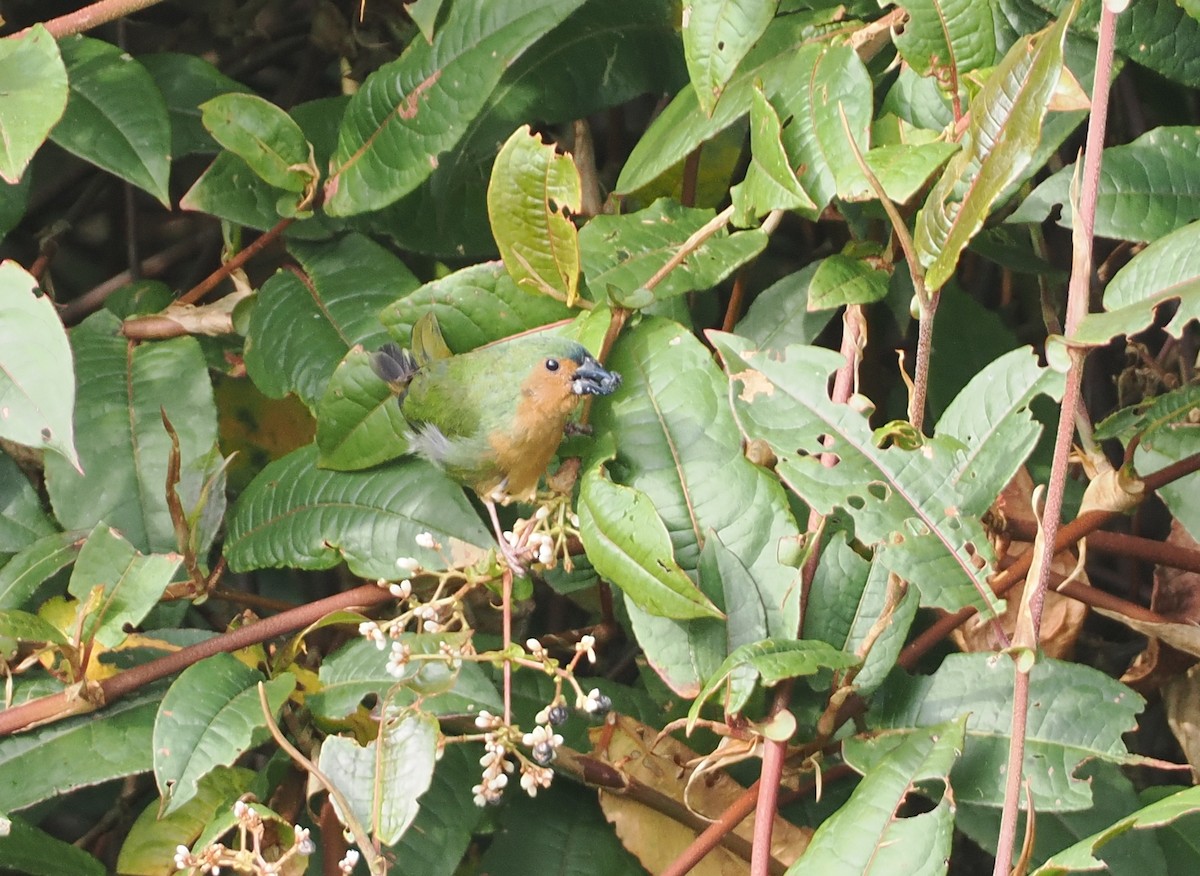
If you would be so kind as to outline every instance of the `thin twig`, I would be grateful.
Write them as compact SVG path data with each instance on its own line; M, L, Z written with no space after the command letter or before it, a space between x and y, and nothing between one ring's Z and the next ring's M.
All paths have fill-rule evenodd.
M235 271L281 236L284 231L295 221L291 218L285 218L231 258L206 278L178 299L178 304L193 304L200 299Z
M687 257L702 246L705 241L727 225L733 216L735 208L731 205L724 210L690 236L684 242L672 256L644 285L645 290L652 290L667 277L669 273L685 261Z
M66 36L82 33L98 26L161 3L163 0L99 0L99 1L76 11L50 20L44 23L45 28L58 40Z

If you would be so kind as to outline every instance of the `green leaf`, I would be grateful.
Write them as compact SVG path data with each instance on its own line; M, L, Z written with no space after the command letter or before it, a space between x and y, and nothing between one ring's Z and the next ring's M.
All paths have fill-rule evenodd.
M369 694L400 707L411 705L420 698L420 709L431 714L470 714L484 708L498 715L504 706L495 688L479 664L466 661L454 669L441 660L413 660L405 665L403 673L397 677L388 672L389 652L362 638L357 638L344 646L322 663L320 670L320 689L306 697L306 704L316 714L332 720L340 720L351 714ZM455 649L466 644L466 634L452 633L436 635L405 633L395 641L409 648L414 655L438 655L444 642Z
M139 693L108 705L102 713L74 717L16 735L0 738L0 797L6 810L11 813L74 790L148 771L152 762L151 730L162 687L152 685Z
M1020 176L1038 146L1044 117L1063 70L1063 48L1066 30L1077 6L1073 5L1056 24L1038 34L1026 36L1015 44L988 77L971 107L970 120L962 140L962 150L952 158L917 217L914 241L921 264L926 268L926 286L932 292L939 290L952 275L962 251L979 229L1006 188Z
M203 125L220 145L242 158L252 170L270 185L290 192L301 193L319 176L314 160L312 149L299 125L281 108L255 95L234 92L215 97L200 106Z
M818 35L821 26L836 15L827 9L813 12L800 12L776 18L744 59L738 71L728 83L711 116L701 111L695 88L685 87L656 118L637 143L624 165L614 190L619 193L631 193L649 184L700 146L731 126L748 113L755 82L761 81L766 95L774 102L780 88L795 88L797 83L790 80L793 56L808 42Z
M760 349L780 351L793 344L811 344L837 313L833 311L813 311L808 308L808 300L812 279L820 263L811 263L803 268L777 281L756 297L745 315L736 326L736 333L755 343Z
M179 547L166 500L166 482L171 443L161 420L164 410L179 435L181 450L180 496L184 509L196 508L202 489L221 459L213 453L217 438L216 411L207 368L200 346L194 338L181 338L133 347L119 333L120 320L108 311L97 312L71 331L71 341L76 365L77 391L75 410L78 449L84 475L56 456L46 458L47 489L58 520L67 528L90 530L102 521L116 529L143 553L166 553Z
M334 372L316 409L317 424L316 441L319 451L318 466L341 470L364 469L404 454L409 446L410 429L400 409L399 400L385 381L377 376L371 364L371 354L357 348L352 350Z
M67 645L67 639L58 629L37 615L17 610L0 610L0 642L26 643ZM11 655L4 655L5 659L11 659Z
M310 408L316 408L337 365L356 344L375 350L388 338L375 315L399 293L418 286L416 279L399 258L364 236L351 233L333 241L315 242L290 241L289 248L303 266L311 286L291 271L280 271L263 285L250 318L245 355L248 373L265 395L278 398L294 391Z
M1140 831L1164 826L1200 810L1200 788L1188 788L1150 804L1055 855L1041 867L1034 871L1034 876L1060 876L1071 872L1107 869L1103 861L1095 857L1095 853L1112 841L1131 830Z
M368 77L351 100L344 117L326 191L325 209L332 216L348 216L385 207L411 191L433 172L439 155L455 146L484 105L506 69L542 35L582 5L582 0L512 0L484 7L462 2L452 4L432 44L422 39L414 40L399 59L383 66Z
M4 261L0 266L0 436L31 447L52 449L78 469L79 459L74 441L72 416L75 388L70 348L64 328L52 302L33 293L38 283L14 261Z
M802 637L806 639L818 638L849 654L856 654L870 639L872 643L862 668L854 678L854 688L864 698L874 692L885 680L898 658L918 609L917 593L914 588L906 587L881 634L872 628L888 611L889 582L890 574L883 562L865 560L848 544L844 533L838 533L823 543L805 611Z
M922 76L935 76L944 88L961 83L964 74L994 64L996 45L991 4L974 2L970 0L907 0L904 7L908 14L903 30L895 39L896 48L907 63Z
M260 775L251 769L217 767L200 779L196 795L169 815L159 818L160 801L155 800L145 807L134 822L121 846L116 869L124 876L163 876L179 845L191 845L206 827L220 814L227 813L241 796L250 790Z
M63 114L68 98L67 72L54 39L41 24L35 24L29 31L5 38L0 44L0 178L11 184L21 179L28 164Z
M687 239L715 216L712 210L686 208L668 199L660 199L647 209L626 215L600 215L593 218L580 233L584 270L589 288L595 298L609 293L626 299L642 288L649 279L672 258ZM711 237L653 289L655 299L661 300L713 287L739 267L757 256L765 247L768 239L765 233L757 229L727 235L723 232Z
M1094 231L1096 236L1143 242L1153 241L1200 217L1200 183L1191 171L1200 160L1200 130L1194 127L1159 127L1128 144L1104 149L1101 168ZM1041 183L1006 221L1011 222L1042 222L1059 206L1058 225L1071 228L1074 222L1068 202L1069 189L1076 165L1072 163Z
M86 602L94 587L102 588L103 596L85 624L83 634L85 641L93 638L109 649L115 647L127 638L126 628L138 625L157 603L182 561L179 554L144 556L113 530L100 523L88 537L77 558L67 591L82 602Z
M890 200L901 204L906 203L922 190L933 173L958 151L955 144L939 141L929 143L881 145L866 152L864 158ZM839 188L838 196L847 201L868 201L876 199L877 195L863 175L854 176L854 169L846 171L852 177Z
M393 849L398 861L403 861L405 869L423 876L455 876L472 841L475 829L486 816L486 810L475 805L470 787L479 781L479 746L451 745L446 747L436 764L431 784L420 800L420 810L415 820Z
M321 747L318 766L331 780L345 798L359 822L385 845L397 843L416 817L419 809L418 800L430 786L434 770L438 731L437 720L417 712L406 712L383 728L380 738L361 748L353 739L337 736L327 737ZM340 811L337 799L332 798L340 819L346 824L346 814Z
M998 602L987 584L993 553L978 518L961 510L964 494L948 481L962 452L956 440L932 439L919 449L879 448L865 416L849 406L833 404L825 390L830 374L843 364L842 356L821 348L791 347L781 356L765 354L738 336L709 332L730 374L734 409L747 438L767 440L778 457L777 473L805 502L827 516L839 507L854 520L856 538L878 550L885 565L920 590L923 603L953 611L970 604L986 612L996 612ZM839 464L829 469L821 464L821 453L835 453Z
M56 528L42 507L42 502L33 486L12 457L0 451L0 554L16 554L40 538L55 533ZM0 596L0 607L3 607L3 596Z
M231 515L224 552L233 571L284 566L306 569L328 569L345 560L355 576L397 579L396 558L413 555L427 568L439 568L445 563L438 554L415 547L417 533L429 532L444 545L455 539L481 546L492 544L488 529L484 527L460 488L430 464L411 457L365 472L343 473L316 468L317 449L310 444L267 466L243 492Z
M845 305L874 303L886 297L891 275L886 271L875 267L866 260L843 254L833 254L817 262L808 291L810 309L834 309Z
M222 151L178 202L181 210L208 214L235 224L266 231L280 221L279 200L288 194L281 189L272 188L239 157L228 151Z
M217 653L190 666L179 675L163 698L154 724L153 737L154 772L159 791L166 804L162 814L169 815L198 794L200 780L218 766L229 766L246 751L263 742L268 736L267 724L259 698L258 684L265 681L261 672L247 666L231 654ZM265 682L267 699L274 717L295 688L296 680L289 672Z
M860 152L866 154L870 143L869 132L873 109L872 81L864 63L850 46L814 44L805 46L793 58L785 80L793 83L791 88L781 89L774 102L783 116L791 116L791 123L783 128L782 139L791 167L797 167L801 185L822 211L836 195L862 188L865 182L853 153L842 118L843 114Z
M582 208L582 196L580 175L571 156L559 154L553 145L543 143L526 125L513 133L497 155L488 189L488 213L497 245L508 272L519 288L572 303L576 295L580 270L578 233L572 219Z
M705 114L710 115L725 88L749 50L762 35L774 17L779 0L686 0L683 13L683 42L688 71L700 106Z
M715 365L709 352L683 327L666 320L646 318L620 337L607 364L622 374L625 384L615 397L603 399L593 407L593 422L599 434L612 434L617 440L617 456L607 467L613 481L643 493L666 526L677 564L696 581L706 539L711 530L745 570L755 592L742 598L757 600L764 608L768 634L775 637L794 636L799 624L797 570L781 563L778 557L796 543L798 528L778 480L743 457L741 437L729 407L727 382ZM683 622L652 616L627 599L632 627L654 670L680 695L693 697L731 649L725 624L708 618ZM715 603L722 598L722 582L711 576L698 576L706 596Z
M479 872L502 874L560 873L565 874L603 874L607 876L645 876L647 871L622 844L615 830L606 821L594 791L556 780L552 786L531 799L525 794L512 794L499 814L503 828L497 831L480 861Z
M378 317L391 337L402 345L408 345L413 325L428 312L435 316L452 350L464 352L521 332L571 317L574 313L562 303L541 295L534 295L517 287L501 262L487 262L467 267L424 285L384 308Z
M139 61L151 75L164 98L170 120L172 144L171 153L174 158L200 153L216 153L221 149L202 124L200 106L210 99L233 92L250 93L247 87L222 73L211 63L200 56L168 52L139 56Z
M1144 699L1128 688L1091 667L1047 659L1036 662L1031 674L1024 771L1036 811L1044 813L1087 809L1092 804L1091 786L1074 775L1084 760L1095 759L1121 764L1129 760L1121 735L1136 727L1136 716L1144 707ZM967 743L950 779L958 797L999 808L1004 796L1004 773L1012 727L1011 714L1013 663L986 653L948 655L933 676L893 678L877 692L871 712L872 729L891 731L880 738L894 740L967 714ZM846 741L846 757L855 765L870 757L857 741Z
M365 217L373 228L394 238L406 249L455 259L494 257L496 250L486 209L486 189L498 148L517 127L536 118L541 129L564 126L647 94L671 93L687 82L678 29L679 7L675 0L608 0L586 3L559 26L545 34L508 69L454 150L439 156L437 169L413 192L382 211Z
M1178 338L1188 322L1200 316L1200 222L1193 222L1155 241L1133 257L1116 275L1104 290L1104 312L1087 314L1082 320L1072 342L1101 346L1117 335L1138 333L1153 324L1156 308L1163 303L1177 299L1180 305L1165 330Z
M899 810L913 790L933 781L944 784L963 745L963 718L956 718L911 735L872 765L845 805L818 827L801 859L787 871L789 875L814 872L836 876L870 876L899 873L926 876L945 873L950 857L954 817L954 797L962 792L956 787L953 795L945 788L933 810L903 817Z
M722 618L722 614L674 560L670 536L647 496L636 489L615 484L606 478L599 466L594 466L583 476L578 506L581 536L590 561L598 574L616 585L629 600L651 615L682 620L705 617Z
M108 871L101 862L81 849L33 826L21 818L12 818L11 829L7 834L0 834L0 868L6 872L25 874L25 876L61 876L68 873L74 876L104 876Z
M41 583L74 561L87 536L86 531L53 532L38 539L19 552L0 569L0 608L19 608L25 606Z
M70 95L64 115L50 136L58 145L153 195L166 207L171 206L168 187L171 147L170 125L164 100L149 74L142 65L114 45L77 35L62 39L59 44L68 72Z
M1036 353L1027 346L1000 356L975 375L944 412L938 422L935 435L952 437L961 442L965 450L954 470L953 481L965 498L961 512L970 515L982 515L1019 470L1035 447L1042 432L1042 426L1033 419L1029 406L1035 397L1043 394L1058 402L1061 398L1066 378L1062 373L1039 365Z
M753 87L750 118L751 161L744 180L730 191L736 209L734 221L738 226L749 226L756 218L776 209L795 210L814 220L819 212L812 199L801 185L789 160L782 141L782 127L778 113L766 97L759 83Z
M693 728L702 706L729 678L734 671L743 667L752 669L756 680L769 687L789 678L812 675L822 669L844 669L859 664L859 659L851 654L847 654L820 640L768 639L739 647L730 654L706 683L688 711L688 733ZM726 701L724 705L727 714L739 713L749 696L748 689L743 697Z
M1156 450L1174 458L1181 458L1195 452L1195 431L1194 412L1200 405L1200 385L1188 384L1179 388L1145 400L1133 407L1121 410L1107 418L1096 426L1095 433L1097 440L1119 438L1127 445L1135 435L1141 440L1138 446Z

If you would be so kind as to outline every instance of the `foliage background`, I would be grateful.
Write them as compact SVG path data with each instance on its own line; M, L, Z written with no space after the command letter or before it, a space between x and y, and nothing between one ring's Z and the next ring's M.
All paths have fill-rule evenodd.
M1118 15L1092 2L915 0L901 5L637 0L259 2L94 4L8 3L0 53L0 232L0 658L7 674L0 738L0 868L29 873L171 873L178 845L199 850L233 826L232 801L251 792L268 820L268 857L291 846L293 823L312 828L317 853L287 866L325 873L346 849L332 805L269 735L257 683L288 739L332 770L394 872L680 872L706 815L778 811L773 834L725 840L728 872L972 872L1011 861L1017 809L1032 801L1038 828L1019 866L1053 873L1089 867L1092 851L1114 872L1185 872L1196 864L1191 774L1163 766L1195 763L1196 536L1194 382L1200 222L1200 18L1186 0L1136 0ZM437 741L471 735L479 708L502 713L507 693L523 730L555 694L551 674L520 669L506 692L494 593L482 584L461 605L464 629L410 635L420 654L472 640L481 657L392 678L356 626L395 605L374 579L399 580L399 555L458 582L491 539L472 498L429 466L401 456L400 421L361 352L400 341L432 310L456 353L559 321L625 377L621 393L590 408L593 439L572 439L559 455L577 459L575 571L544 570L518 589L517 642L536 634L562 664L585 634L599 639L599 663L577 662L579 681L610 696L621 723L571 716L551 788L530 799L513 783L501 808L474 806L480 746ZM785 795L672 785L667 764L635 774L652 733L683 717L730 733L715 765ZM1044 607L1015 588L1033 563L1032 485L1046 483L1070 544L1087 533L1089 548L1056 559ZM1100 177L1072 180L1098 71L1112 86ZM368 709L382 699L407 708L397 729ZM1071 478L1057 423L1079 428ZM707 755L719 742L703 725L687 744ZM417 546L424 531L448 547L444 554ZM1077 378L1087 416L1073 417ZM1003 782L1022 763L1025 785Z

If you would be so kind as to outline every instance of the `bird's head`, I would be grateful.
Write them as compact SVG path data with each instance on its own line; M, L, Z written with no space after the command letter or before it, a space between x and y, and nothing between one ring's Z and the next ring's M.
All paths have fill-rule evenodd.
M526 404L547 414L555 413L568 414L583 395L610 395L621 385L621 378L618 373L605 369L581 344L559 337L523 338L513 344L513 376L520 384L520 393Z

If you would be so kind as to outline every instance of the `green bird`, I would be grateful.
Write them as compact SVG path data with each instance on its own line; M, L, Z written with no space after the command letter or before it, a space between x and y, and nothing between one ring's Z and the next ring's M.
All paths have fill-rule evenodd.
M517 573L522 565L504 540L494 503L533 498L540 480L557 450L576 405L586 395L610 395L622 384L620 374L606 369L578 342L545 333L523 335L460 355L451 354L431 313L414 324L411 352L389 343L372 356L373 368L398 397L402 412L411 429L409 450L441 467L455 480L475 491L487 507L502 552Z

